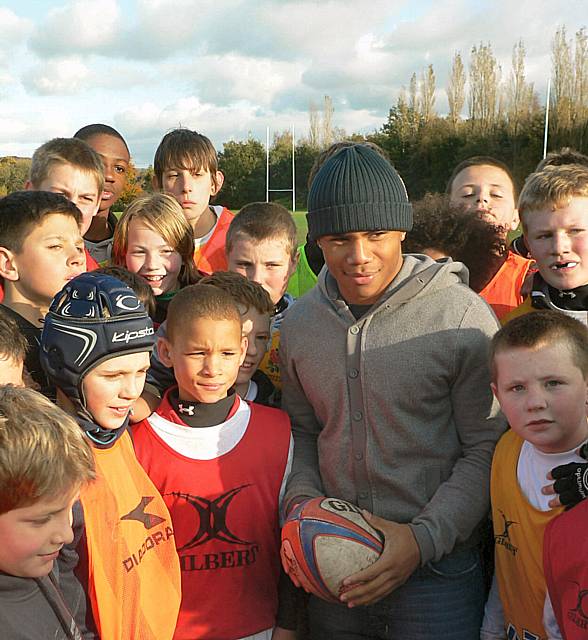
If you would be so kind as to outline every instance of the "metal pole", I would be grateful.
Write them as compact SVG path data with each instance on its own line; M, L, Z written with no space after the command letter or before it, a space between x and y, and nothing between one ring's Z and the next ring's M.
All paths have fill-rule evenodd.
M269 202L269 151L270 129L267 125L266 132L266 202Z
M292 211L295 212L296 210L296 205L295 196L296 192L295 181L296 177L295 170L295 129L292 123Z
M547 152L548 131L549 121L550 96L551 77L549 78L547 88L546 108L545 117L544 136L543 157L545 159Z

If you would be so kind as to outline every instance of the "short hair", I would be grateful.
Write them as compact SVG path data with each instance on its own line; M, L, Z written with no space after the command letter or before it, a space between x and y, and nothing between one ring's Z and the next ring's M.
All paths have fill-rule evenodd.
M517 348L536 349L559 340L567 343L574 364L581 370L584 377L588 378L588 328L581 322L561 312L552 310L537 310L515 318L509 322L493 336L490 346L490 363L493 381L497 379L495 360L498 353Z
M133 290L137 297L144 307L151 318L155 315L156 303L152 288L144 279L122 266L111 265L101 267L95 270L94 273L101 273L116 278L128 286Z
M297 228L292 216L286 208L278 203L266 202L254 202L244 206L231 222L226 237L226 254L229 255L238 237L245 236L258 242L270 240L282 240L286 242L287 249L293 260L297 251Z
M144 224L158 234L176 251L181 255L182 265L178 278L181 286L197 282L199 278L194 265L194 239L192 227L187 220L179 203L170 195L159 193L141 195L130 203L117 223L114 232L112 254L111 258L114 265L125 266L125 258L128 247L128 241L129 225L133 219L141 220Z
M153 165L155 178L161 188L163 177L163 173L170 168L181 168L189 170L198 170L203 169L210 172L212 181L216 188L220 186L217 182L218 160L217 152L209 138L195 131L185 128L178 128L169 132L164 136L156 150Z
M20 252L25 240L31 232L33 228L42 224L46 216L57 214L73 218L79 227L82 216L76 205L60 194L41 191L17 191L0 199L0 245L16 253Z
M0 514L30 505L43 498L50 498L90 481L95 477L93 452L77 422L42 395L34 390L7 385L0 388Z
M310 189L315 176L326 161L342 149L356 146L359 144L371 148L383 158L391 164L390 159L385 150L373 142L367 141L359 143L355 141L347 140L333 143L319 154L316 158L311 168L308 176L307 185L308 189Z
M214 320L226 320L235 321L241 328L242 322L241 315L236 301L228 292L210 284L199 284L188 286L179 291L172 299L168 307L167 322L167 332L169 340L173 342L175 336L191 322L197 319L204 318Z
M101 158L85 141L77 138L54 138L40 146L33 154L30 171L29 178L33 188L37 189L48 176L53 167L57 165L70 165L75 168L94 177L96 181L98 192L102 192L104 187L104 170Z
M201 279L200 284L205 284L214 286L228 292L238 304L244 307L246 312L253 308L260 314L264 314L273 315L275 308L267 291L259 283L251 281L240 273L224 271L219 271Z
M122 135L115 129L109 125L98 123L87 125L78 130L72 137L86 141L98 135L107 135L119 139L124 145L130 156L130 152L126 142Z
M564 147L558 151L549 152L537 165L534 172L538 172L549 166L560 166L570 164L580 164L588 167L588 156L576 150L569 147Z
M15 320L0 306L0 361L5 360L11 360L15 362L24 362L28 347L28 343L25 337L21 332Z
M518 204L519 214L525 229L527 213L547 208L553 210L567 206L573 197L588 197L588 167L577 164L557 166L547 166L541 171L530 174L527 178L520 195Z
M462 161L455 167L448 181L446 188L446 193L450 195L455 180L460 173L467 168L475 166L492 166L502 170L508 177L511 183L513 192L513 196L516 201L518 191L514 177L509 167L503 162L490 156L481 156L473 156Z
M480 292L502 265L508 252L506 237L506 231L503 227L491 224L467 212L463 205L452 203L448 195L438 194L429 194L413 204L414 225L407 234L403 244L403 253L420 253L427 249L437 249L454 260L463 262L469 270L469 286L476 292Z

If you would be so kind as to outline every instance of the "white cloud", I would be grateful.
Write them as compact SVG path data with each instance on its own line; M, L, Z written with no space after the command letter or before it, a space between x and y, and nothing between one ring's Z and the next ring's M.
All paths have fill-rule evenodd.
M73 0L67 4L53 8L49 12L45 20L40 23L31 37L30 44L32 49L43 56L60 56L69 55L73 52L79 53L96 52L108 53L109 47L116 43L120 33L121 13L116 0L102 0L98 2L91 0Z
M91 71L78 55L67 58L59 59L52 59L31 68L23 78L23 85L29 90L40 95L64 95L75 94L88 87L91 76Z
M32 23L28 20L17 16L14 12L9 9L4 7L0 7L0 47L7 50L11 47L21 42L26 37L33 27Z

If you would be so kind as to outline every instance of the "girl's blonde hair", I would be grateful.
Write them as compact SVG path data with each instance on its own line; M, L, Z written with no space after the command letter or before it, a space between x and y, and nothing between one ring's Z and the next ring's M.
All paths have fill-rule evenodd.
M186 219L179 203L171 196L159 193L140 196L129 204L115 227L113 240L112 261L113 265L126 267L126 256L128 245L128 233L130 222L134 219L140 220L148 227L163 238L167 244L180 254L182 261L182 266L178 279L181 287L198 282L199 278L193 261L194 247L194 241L192 228Z

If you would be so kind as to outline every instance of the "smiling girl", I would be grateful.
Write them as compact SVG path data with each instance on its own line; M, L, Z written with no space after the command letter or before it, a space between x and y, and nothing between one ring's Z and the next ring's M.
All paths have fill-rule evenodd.
M113 264L125 267L145 280L151 287L156 299L155 323L159 324L165 320L168 303L178 290L184 286L197 282L199 278L193 263L193 232L183 213L181 207L173 197L163 194L152 194L139 197L128 206L115 228L112 258Z

